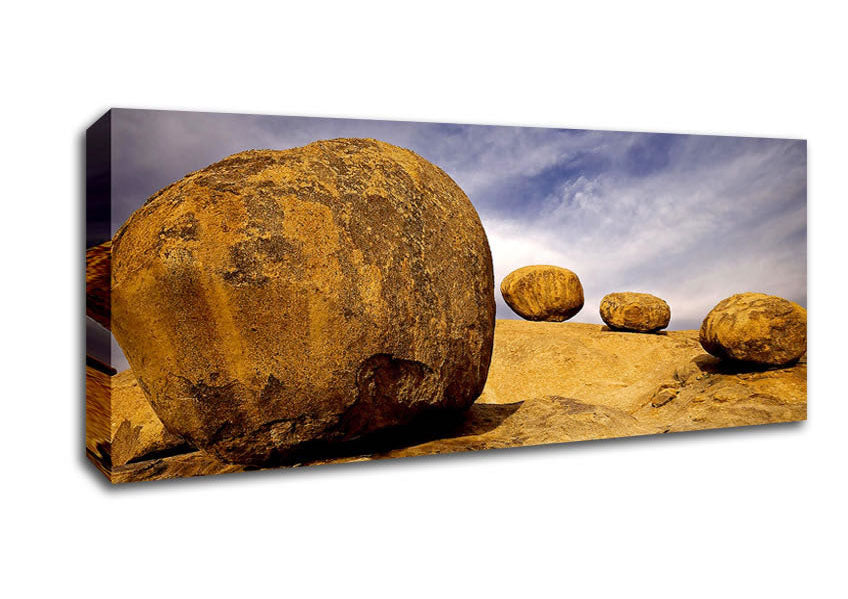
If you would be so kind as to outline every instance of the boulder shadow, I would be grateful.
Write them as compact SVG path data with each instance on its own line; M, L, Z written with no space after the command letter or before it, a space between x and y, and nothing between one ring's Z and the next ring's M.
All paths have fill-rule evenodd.
M484 434L497 428L521 407L524 401L507 404L474 404L465 411L443 411L422 414L407 425L391 427L358 438L340 442L315 442L276 456L263 465L243 465L244 471L264 470L299 465L309 465L340 460L372 457L430 442ZM169 450L152 452L129 460L128 466L154 465L168 458L204 453L191 445L185 443Z
M731 375L772 372L792 369L800 363L806 363L805 357L783 365L767 365L751 362L720 358L705 353L694 358L693 361L700 370L711 375Z
M330 460L373 456L434 441L484 434L497 428L510 416L520 408L523 402L517 402L508 404L474 404L465 411L441 411L422 414L407 425L391 427L354 439L341 442L308 444L301 449L281 456L264 467L288 466Z
M638 331L634 331L626 329L622 329L611 327L607 325L602 325L600 329L601 332L624 333L636 335L668 336L668 332L664 330L644 331L646 332Z

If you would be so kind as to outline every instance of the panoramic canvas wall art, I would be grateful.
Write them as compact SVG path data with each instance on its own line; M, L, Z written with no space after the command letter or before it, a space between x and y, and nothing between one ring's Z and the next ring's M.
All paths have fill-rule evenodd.
M86 454L115 483L752 425L803 420L806 413L806 141L800 140L144 110L112 109L87 130L86 373Z

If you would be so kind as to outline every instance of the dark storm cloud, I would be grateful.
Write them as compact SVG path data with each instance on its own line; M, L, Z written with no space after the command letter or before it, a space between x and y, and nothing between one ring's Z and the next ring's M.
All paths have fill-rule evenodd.
M585 287L586 305L574 321L599 322L598 304L605 293L626 290L652 292L666 299L672 307L671 328L696 328L707 311L722 298L741 291L763 291L806 304L806 143L790 140L355 120L156 111L116 110L113 114L113 232L148 196L176 179L238 151L256 148L284 149L334 137L371 137L409 148L441 167L465 190L480 213L492 247L497 284L510 271L526 264L557 264L577 271ZM514 317L497 292L499 318Z

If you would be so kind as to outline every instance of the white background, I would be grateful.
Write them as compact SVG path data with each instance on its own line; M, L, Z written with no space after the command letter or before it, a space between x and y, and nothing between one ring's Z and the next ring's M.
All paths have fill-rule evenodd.
M358 595L419 596L836 596L845 592L845 374L846 72L845 15L806 3L624 3L616 5L513 2L472 6L429 1L375 6L229 2L182 7L176 2L41 5L17 2L4 7L2 45L3 288L2 539L4 596L45 596L78 591L105 597ZM807 138L809 142L809 265L810 358L809 421L802 424L453 456L111 487L82 459L82 131L109 106L140 107Z

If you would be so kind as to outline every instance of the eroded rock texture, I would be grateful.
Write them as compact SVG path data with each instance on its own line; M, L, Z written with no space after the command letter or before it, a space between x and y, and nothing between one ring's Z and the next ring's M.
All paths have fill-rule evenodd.
M112 329L151 405L168 430L224 460L246 464L269 464L306 443L348 440L383 427L401 424L428 410L468 408L483 390L491 358L495 309L491 254L479 218L465 194L443 171L412 152L375 140L337 139L284 151L247 151L191 174L153 195L113 237Z
M619 292L606 295L600 303L600 317L610 328L638 332L653 332L668 327L671 315L669 306L665 301L651 294L631 292Z
M706 317L700 329L700 342L704 349L716 357L768 365L784 365L798 360L806 351L806 310L800 306L783 298L757 293L742 293L727 298L715 306Z
M527 320L559 322L569 319L578 313L584 304L583 288L576 274L567 269L555 266L541 265L534 265L517 269L504 278L500 287L504 299L512 310Z

